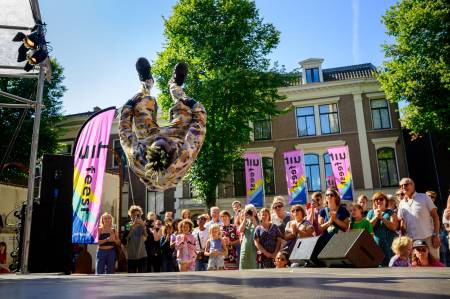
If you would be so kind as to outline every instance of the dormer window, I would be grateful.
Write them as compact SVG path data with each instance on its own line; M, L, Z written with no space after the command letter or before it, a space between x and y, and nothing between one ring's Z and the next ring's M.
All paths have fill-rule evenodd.
M309 83L320 82L319 72L319 68L309 68L311 69L306 69L306 82Z
M310 58L299 62L302 72L302 84L306 84L313 83L323 82L322 67L323 59L319 58Z

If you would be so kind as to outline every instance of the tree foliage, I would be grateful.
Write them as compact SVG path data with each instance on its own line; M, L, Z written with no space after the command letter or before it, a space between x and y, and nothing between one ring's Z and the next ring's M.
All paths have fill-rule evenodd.
M67 88L62 84L64 79L63 72L63 68L54 60L51 61L52 77L51 82L45 81L43 95L43 103L45 107L42 111L40 126L39 137L38 158L44 153L54 153L57 149L58 145L57 141L58 131L55 124L62 119L62 97ZM0 145L0 163L4 158L8 147L16 130L19 129L18 135L11 152L4 164L16 162L29 166L34 117L34 109L27 109L25 117L22 126L18 128L19 120L24 112L24 109L10 109L0 108L0 132L2 132L2 141ZM0 78L0 90L32 100L36 100L37 79ZM9 168L2 173L0 180L15 180L26 175L16 168ZM13 100L0 96L1 103L18 103Z
M231 171L233 162L241 155L243 145L250 141L250 121L269 117L281 113L276 106L276 101L280 99L276 88L284 83L285 77L276 69L270 69L270 63L266 56L279 43L279 33L272 24L263 23L253 1L243 0L182 0L173 8L173 15L165 21L165 29L166 45L163 51L159 53L153 69L158 85L162 92L157 99L166 112L173 103L168 92L167 83L171 76L174 65L179 61L186 61L189 66L189 74L185 86L186 93L203 104L208 112L206 139L201 151L188 176L198 196L210 206L215 204L217 187Z
M450 138L450 35L450 2L443 0L403 0L390 8L382 18L387 30L388 35L394 37L395 41L384 45L385 55L387 59L378 77L380 81L388 99L393 102L398 102L406 100L407 104L403 109L402 122L403 126L410 130L414 138L429 132L434 132Z

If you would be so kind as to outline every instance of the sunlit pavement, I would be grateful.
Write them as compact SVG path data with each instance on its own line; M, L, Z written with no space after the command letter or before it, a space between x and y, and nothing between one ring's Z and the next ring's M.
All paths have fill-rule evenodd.
M291 269L233 271L145 274L88 275L61 275L39 274L22 275L10 274L0 276L0 298L16 299L21 298L45 299L50 298L74 299L101 298L177 298L193 299L198 298L335 298L450 298L450 268L413 268L377 269L299 268Z

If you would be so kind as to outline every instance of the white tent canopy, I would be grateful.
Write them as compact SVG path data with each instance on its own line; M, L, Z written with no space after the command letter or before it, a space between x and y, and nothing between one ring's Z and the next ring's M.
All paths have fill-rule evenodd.
M18 42L11 41L18 32L30 33L30 29L35 26L35 18L40 20L39 9L36 1L32 0L0 0L0 77L37 77L38 69L31 70L30 72L25 72L23 68L26 62L17 62L18 48L22 45ZM33 10L34 12L35 17L33 17Z

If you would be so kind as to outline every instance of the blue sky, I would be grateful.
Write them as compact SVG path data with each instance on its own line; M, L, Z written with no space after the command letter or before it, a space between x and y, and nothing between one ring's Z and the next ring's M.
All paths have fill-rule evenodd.
M135 0L131 1L115 0L40 0L40 6L43 19L47 24L47 38L53 49L51 56L55 57L65 69L65 84L68 90L63 99L65 114L91 111L95 105L104 108L111 106L120 106L136 92L138 85L134 64L138 57L144 56L151 60L155 60L157 52L162 50L164 42L162 17L170 17L175 0ZM285 65L288 71L298 67L298 62L307 58L316 57L325 59L324 68L371 62L378 67L384 60L380 45L388 39L380 18L395 1L391 0L380 1L374 0L256 0L256 4L265 22L273 23L282 35L278 46L269 56L272 61L278 61L280 65Z

